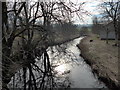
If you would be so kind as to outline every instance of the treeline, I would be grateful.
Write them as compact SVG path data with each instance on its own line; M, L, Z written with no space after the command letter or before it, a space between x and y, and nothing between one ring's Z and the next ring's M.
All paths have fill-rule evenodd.
M77 25L70 23L65 23L61 24L55 24L53 25L53 29L51 30L53 33L53 38L54 42L52 43L58 43L63 42L76 38L80 36L79 31Z

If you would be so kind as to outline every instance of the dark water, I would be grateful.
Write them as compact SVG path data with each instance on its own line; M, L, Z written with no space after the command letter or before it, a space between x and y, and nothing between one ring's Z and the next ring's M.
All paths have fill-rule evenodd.
M80 51L76 46L81 40L84 37L80 37L80 38L75 39L72 41L66 43L59 46L57 46L49 47L48 50L47 50L50 56L51 64L54 69L54 73L55 73L57 78L55 78L56 82L64 84L66 87L75 88L108 88L105 85L105 84L98 80L97 76L93 74L91 69L89 65L86 64L83 58L78 55L80 55ZM23 71L21 69L17 74L16 72L15 78L14 78L16 82L17 85L13 87L21 87L23 86L22 82L20 82L21 79L16 78L21 75L19 73ZM7 85L11 88L13 85L13 78L12 78L10 83ZM41 75L37 74L34 70L35 77L37 77ZM39 61L35 62L37 63L39 67L41 64L41 62Z

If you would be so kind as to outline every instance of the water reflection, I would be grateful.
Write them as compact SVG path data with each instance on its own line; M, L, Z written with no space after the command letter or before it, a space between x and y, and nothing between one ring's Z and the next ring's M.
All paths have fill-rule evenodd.
M70 72L70 68L68 64L62 64L64 65L59 65L59 66L55 68L55 71L60 75L69 74Z
M60 74L64 73L66 70L66 65L64 64L62 65L61 65L55 68L55 72L56 71Z
M70 42L60 45L58 45L51 47L48 48L47 51L49 55L53 77L52 79L54 79L56 87L63 87L80 88L99 88L106 87L103 83L98 80L97 77L95 77L91 71L92 71L90 67L86 64L83 58L79 56L80 52L78 48L76 46L80 41L83 37L76 39ZM12 78L11 82L8 85L10 88L13 84L13 80L17 81L16 82L16 87L23 87L23 80L21 79L23 75L22 73L23 73L21 69L20 71L16 73L15 78ZM42 72L37 71L36 67L33 67L33 70L36 80L38 86L40 85L42 77L43 77L41 73ZM43 61L38 59L41 59L39 58L40 57L36 58L36 66L37 64L42 71L43 69ZM48 81L47 80L46 78L44 82L47 82L45 85L47 85ZM27 78L29 78L28 76Z
M57 71L60 76L65 75L67 76L65 77L69 77L69 81L71 84L71 88L108 88L103 84L105 83L100 82L95 74L94 76L92 72L92 71L89 65L86 64L83 58L78 55L80 55L79 51L80 52L78 48L76 46L82 38L77 38L79 39L75 39L75 40L68 43L61 45L64 46L64 45L68 47L64 49L66 50L65 51L67 52L67 55L65 56L63 55L65 54L61 52L61 54L59 53L60 56L63 56L61 57L57 57L57 59L55 59L60 61L58 62L56 63L59 64L55 69L55 71ZM65 64L65 62L66 62L69 61L71 62ZM68 55L69 53L71 55ZM69 57L65 57L67 56ZM72 59L72 63L71 61Z

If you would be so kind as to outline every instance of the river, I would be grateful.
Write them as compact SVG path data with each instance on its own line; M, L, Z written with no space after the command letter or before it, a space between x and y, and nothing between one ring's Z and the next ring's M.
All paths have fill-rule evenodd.
M76 45L81 41L82 38L83 40L83 37L79 37L81 38L74 39L74 40L61 45L62 48L62 46L65 47L64 46L67 48L64 48L66 52L67 54L65 55L63 53L60 55L63 57L58 58L60 57L57 57L57 61L59 61L55 64L59 64L57 65L59 66L54 69L58 72L59 76L62 76L62 74L64 78L67 77L68 80L71 88L107 88L103 82L99 81L97 76L96 75L92 73L92 71L90 67L84 60L80 55L80 51L77 47ZM55 56L52 53L51 56L50 54L51 58ZM71 56L70 57L66 57L66 56L67 55L67 56ZM51 53L51 52L52 51L48 52ZM68 74L66 75L64 74ZM65 75L65 77L64 76Z
M57 46L52 46L47 49L48 52L50 57L52 67L54 68L54 74L55 72L57 79L56 77L56 82L57 82L71 88L107 88L103 82L99 81L97 76L96 75L92 73L92 71L90 67L84 60L80 55L80 51L77 47L76 45L84 38L82 37L75 39L74 40L63 44L58 46L56 45ZM12 77L10 84L9 82L8 87L12 88L10 87L12 86L11 84L13 83L13 79ZM14 87L16 86L16 87L21 87L22 83L21 85L17 85L17 86L15 85ZM37 64L40 65L40 63L38 60ZM19 79L15 80L16 81ZM16 83L18 83L17 81ZM17 76L17 73L16 74Z

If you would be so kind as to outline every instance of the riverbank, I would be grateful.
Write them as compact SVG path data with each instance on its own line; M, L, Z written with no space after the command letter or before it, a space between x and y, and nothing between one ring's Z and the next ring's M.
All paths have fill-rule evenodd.
M91 35L89 36L88 36L81 40L80 44L77 45L78 47L81 51L81 55L85 60L91 67L93 71L94 72L98 75L99 79L105 83L108 87L109 88L113 89L114 88L119 89L120 87L120 85L118 81L118 47L114 46L113 46L109 43L110 44L105 44L107 43L103 40L101 40L95 35Z

